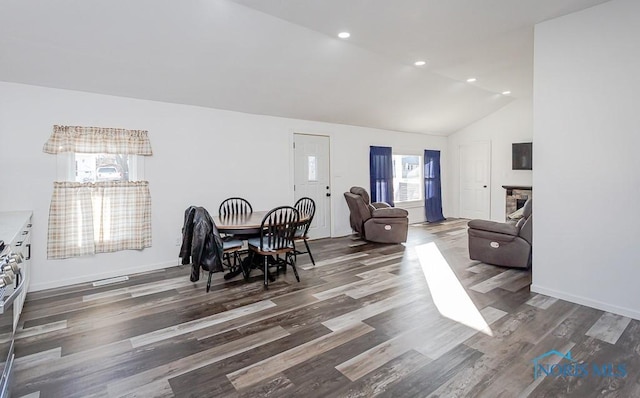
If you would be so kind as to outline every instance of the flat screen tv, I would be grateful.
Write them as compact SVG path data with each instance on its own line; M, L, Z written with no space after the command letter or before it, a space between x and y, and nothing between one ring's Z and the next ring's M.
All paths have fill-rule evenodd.
M532 170L532 143L531 142L527 143L512 143L512 170Z

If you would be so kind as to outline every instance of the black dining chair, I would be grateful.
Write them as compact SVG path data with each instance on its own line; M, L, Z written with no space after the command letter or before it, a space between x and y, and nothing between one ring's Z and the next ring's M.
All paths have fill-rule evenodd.
M219 208L219 216L224 216L232 214L243 214L252 213L253 211L251 204L246 199L238 197L233 197L225 199L220 205Z
M215 223L212 220L212 231L223 265L226 265L229 271L233 272L236 268L241 267L243 271L243 276L247 279L248 277L241 266L241 261L238 254L243 245L242 241L235 239L222 239ZM210 269L207 284L206 291L209 293L213 271ZM233 265L231 261L231 254L233 254Z
M294 234L300 218L298 211L294 207L288 206L280 206L269 211L262 220L260 236L249 239L248 243L250 252L249 257L249 263L253 262L253 256L258 255L263 256L264 278L264 287L268 288L269 278L270 280L269 267L270 263L276 266L276 273L281 266L286 274L286 266L290 264L299 283L300 279L295 264L295 260L293 240ZM284 258L279 257L284 254Z
M315 262L307 241L308 239L308 232L314 217L316 208L315 203L310 197L303 197L296 202L294 206L298 211L300 216L300 222L295 230L293 243L294 245L294 254L297 262L297 254L308 254L313 265L315 266ZM301 240L305 243L306 251L301 251L296 248L295 242Z
M220 204L219 209L219 217L238 215L239 214L248 214L253 213L252 206L249 201L243 198L239 197L231 197L226 199ZM230 236L236 239L246 240L251 237L256 235L225 235L225 239Z
M252 206L248 200L240 197L231 197L224 200L219 207L219 217L241 214L249 214L253 212ZM222 240L241 240L239 241L247 240L256 235L230 234L225 234ZM248 275L243 264L241 265L245 279L248 279ZM241 252L246 254L246 249Z

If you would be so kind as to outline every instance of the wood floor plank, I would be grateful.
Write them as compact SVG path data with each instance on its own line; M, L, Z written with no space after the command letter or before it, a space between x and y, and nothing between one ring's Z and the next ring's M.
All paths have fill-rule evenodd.
M390 385L385 393L389 396L398 397L407 397L426 396L437 389L441 385L452 377L458 372L466 367L472 366L475 361L482 357L482 353L472 349L463 345L459 345L455 349L450 351L445 355L434 361L430 362L414 372Z
M344 284L333 288L321 291L312 295L319 300L324 300L330 298L335 297L342 294L347 294L353 291L362 286L367 286L373 283L386 280L393 278L393 279L397 278L395 275L387 273L379 273L366 279L361 279L355 282L351 283Z
M375 370L392 360L404 354L412 348L424 335L424 327L417 327L407 331L368 350L336 366L336 369L352 381L355 381Z
M267 397L296 396L293 392L296 387L285 375L280 374L275 376L269 381L264 383L260 383L250 387L238 391L238 396L242 398Z
M356 323L335 331L331 333L270 358L234 372L226 375L237 390L255 384L302 362L318 354L346 343L362 335L370 332L374 329L363 323Z
M374 330L352 340L348 344L344 344L324 352L305 361L294 367L287 369L284 373L295 385L292 396L333 396L336 391L351 383L352 382L334 368L336 365L347 360L352 357L377 345L388 339L388 336L376 330Z
M232 341L192 355L159 367L154 368L123 379L119 379L107 385L110 396L118 397L125 396L128 392L142 387L147 384L162 385L160 386L168 385L169 379L233 356L267 343L278 340L290 334L279 325L270 329Z
M369 253L355 253L333 258L328 260L316 261L316 265L309 265L301 267L304 270L308 270L312 269L326 266L357 259L369 256Z
M558 301L558 299L553 297L547 296L540 294L536 295L526 302L527 304L541 309L547 309L556 302Z
M405 256L405 252L398 252L400 253L395 253L372 258L368 258L363 260L358 261L363 265L372 265L381 263L402 258Z
M23 371L31 367L37 366L43 363L52 362L57 359L61 358L62 350L61 346L53 349L39 352L29 355L19 357L15 359L14 364L16 371Z
M189 333L216 325L231 319L239 318L245 315L254 313L277 306L273 302L266 300L240 308L236 310L231 310L204 318L197 320L188 322L142 335L136 336L130 339L131 345L135 348L154 343L155 342L168 339L176 336Z
M217 397L238 396L238 392L225 374L234 372L268 359L301 345L317 339L332 332L325 327L319 324L301 329L290 335L273 342L256 347L243 353L197 369L171 379L170 383L176 396L210 396ZM281 376L280 372L271 378L260 383L265 384ZM254 387L249 385L248 390Z
M421 339L420 344L415 344L413 348L417 351L430 358L435 359L439 358L452 349L480 332L485 333L491 333L490 325L505 316L506 312L490 307L485 307L480 313L487 325L473 325L471 326L444 318L439 322L431 326L429 332L431 339Z
M528 275L527 271L513 269L509 269L487 280L470 287L472 291L473 290L482 293L486 293L496 288L501 287L518 279L522 279L523 275Z
M60 330L67 329L68 325L66 320L62 320L46 324L44 324L28 328L20 327L16 330L16 338L22 339L52 332Z
M615 345L617 341L631 321L631 319L623 316L605 312L600 318L586 333L587 336L590 336Z
M532 360L539 355L554 349L564 353L571 350L575 344L549 335L540 345L533 347L523 355L528 361L514 361L507 359L509 366L505 368L492 379L490 383L486 384L482 390L482 396L491 396L495 397L502 396L506 397L527 396L542 383L546 380L542 377L535 380L533 376L533 364ZM545 358L545 362L552 364L557 363L562 359L556 356Z
M406 294L398 294L378 302L366 306L354 311L326 321L322 322L323 325L334 331L344 328L352 324L357 323L388 310L401 306L406 305L421 298L421 294L410 294L410 292L406 292Z
M420 369L432 361L432 360L414 351L410 350L403 354L390 360L380 367L353 382L334 392L334 396L338 397L361 398L365 398L383 396L392 396L386 393L388 387L397 383L401 383L406 377Z

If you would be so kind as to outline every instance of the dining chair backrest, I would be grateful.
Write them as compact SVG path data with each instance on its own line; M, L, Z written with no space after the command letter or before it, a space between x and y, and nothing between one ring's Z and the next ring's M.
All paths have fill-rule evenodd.
M298 226L296 233L296 237L306 237L307 234L314 217L315 213L315 203L312 198L307 197L303 197L296 202L294 206L298 211L300 216L301 221Z
M246 199L238 197L232 197L224 200L221 204L219 208L219 216L224 216L232 214L247 214L253 212L252 206Z
M264 217L261 224L260 243L260 250L265 250L276 251L286 249L293 249L293 237L300 218L298 211L294 207L288 206L280 206L269 211Z

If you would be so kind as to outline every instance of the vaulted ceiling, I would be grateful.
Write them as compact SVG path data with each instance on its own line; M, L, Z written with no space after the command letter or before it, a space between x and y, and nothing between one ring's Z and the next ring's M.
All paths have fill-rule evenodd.
M0 3L0 80L21 83L269 115L421 133L449 134L499 109L516 98L532 97L533 28L536 23L602 3L607 0L192 0L171 1L137 0L5 0ZM350 31L351 37L345 40L336 37L340 31ZM428 61L423 67L413 66L416 60ZM477 82L467 83L469 77L477 77Z

